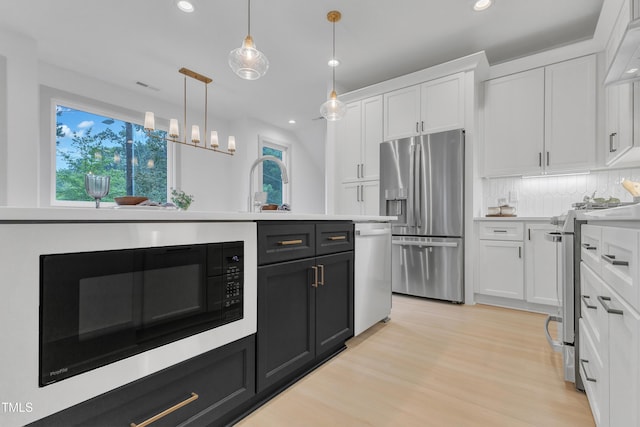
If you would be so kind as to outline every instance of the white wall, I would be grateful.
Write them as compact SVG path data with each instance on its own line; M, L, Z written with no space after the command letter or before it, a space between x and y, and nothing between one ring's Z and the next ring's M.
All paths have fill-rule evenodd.
M98 79L37 61L37 44L27 37L2 30L0 36L0 122L0 206L50 206L52 193L52 173L55 144L52 137L55 117L51 109L51 98L60 98L82 104L96 105L107 111L117 111L119 115L142 121L144 111L154 111L158 118L182 117L181 99L174 104L160 101L144 88L125 88L112 85ZM324 121L298 125L292 130L286 130L270 124L247 118L238 120L232 124L209 115L207 127L218 131L222 148L226 148L227 137L231 134L236 136L237 152L233 157L175 145L169 148L175 151L175 176L170 177L169 187L177 187L194 196L192 210L215 211L245 210L248 194L248 182L249 166L258 155L258 136L263 135L271 139L288 143L292 145L292 209L301 213L324 213ZM201 117L202 112L189 104L189 117Z

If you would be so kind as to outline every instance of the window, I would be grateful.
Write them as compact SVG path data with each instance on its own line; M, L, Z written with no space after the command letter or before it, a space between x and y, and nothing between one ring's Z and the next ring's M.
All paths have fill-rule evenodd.
M151 138L146 134L141 125L55 103L56 120L55 129L56 152L55 163L55 204L75 204L93 199L85 193L84 176L88 173L110 176L110 192L102 201L108 202L119 196L132 195L144 196L156 202L167 202L167 144L162 138L167 134L163 131L153 131Z
M267 203L281 205L285 203L290 204L290 184L283 184L280 168L275 162L266 160L262 164L262 172L260 176L260 185L263 191L267 193ZM286 166L289 177L291 177L290 152L290 147L288 144L276 142L262 138L260 138L260 151L261 155L271 155L281 160Z

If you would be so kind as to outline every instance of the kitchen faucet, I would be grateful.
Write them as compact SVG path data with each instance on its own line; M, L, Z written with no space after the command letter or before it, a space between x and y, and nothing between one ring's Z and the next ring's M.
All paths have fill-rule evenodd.
M270 155L266 155L255 160L250 169L249 184L249 193L248 208L248 212L253 212L254 204L254 171L258 164L267 160L275 162L280 168L281 174L282 183L285 184L289 182L288 176L285 164L278 158L274 156Z

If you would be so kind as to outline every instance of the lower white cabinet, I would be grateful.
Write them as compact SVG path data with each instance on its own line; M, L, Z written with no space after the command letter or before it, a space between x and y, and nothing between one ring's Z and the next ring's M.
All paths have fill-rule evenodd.
M363 215L379 215L379 180L371 181L358 181L341 184L340 192L337 198L338 204L336 208L336 213L348 215L348 214Z
M604 241L608 242L601 255L606 264L610 264L618 270L616 275L608 275L596 271L583 260L581 264L581 288L582 310L580 322L580 373L594 418L598 427L623 427L640 425L640 343L640 313L631 301L622 293L617 290L626 291L622 284L637 282L637 276L629 275L629 266L622 258L624 251L628 248L637 248L640 241L637 230L624 228L595 226L589 225L590 234L600 231ZM606 256L621 263L616 264L606 261ZM616 247L620 254L611 255Z
M523 241L479 240L479 247L478 286L475 291L481 294L506 298L519 299L523 299L524 295L523 254Z
M529 302L550 305L559 305L562 297L561 280L557 266L557 258L559 255L559 243L547 240L544 236L549 232L557 231L557 227L550 224L526 224L525 237L525 277L526 299Z

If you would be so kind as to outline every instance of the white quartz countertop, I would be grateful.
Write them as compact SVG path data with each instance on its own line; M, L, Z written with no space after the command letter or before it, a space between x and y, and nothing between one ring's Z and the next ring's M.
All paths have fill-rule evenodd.
M475 217L473 221L517 221L521 222L526 221L530 221L549 222L551 218L549 217L535 217L517 216L515 217Z
M601 220L608 221L640 221L640 204L634 204L632 205L626 205L607 209L595 210L584 213L584 216L589 222Z
M0 222L65 221L77 222L150 221L217 221L221 222L228 221L290 220L335 221L342 220L360 222L387 222L397 218L392 216L306 214L280 211L258 213L238 212L188 211L151 207L124 207L78 208L58 207L42 208L0 207Z

